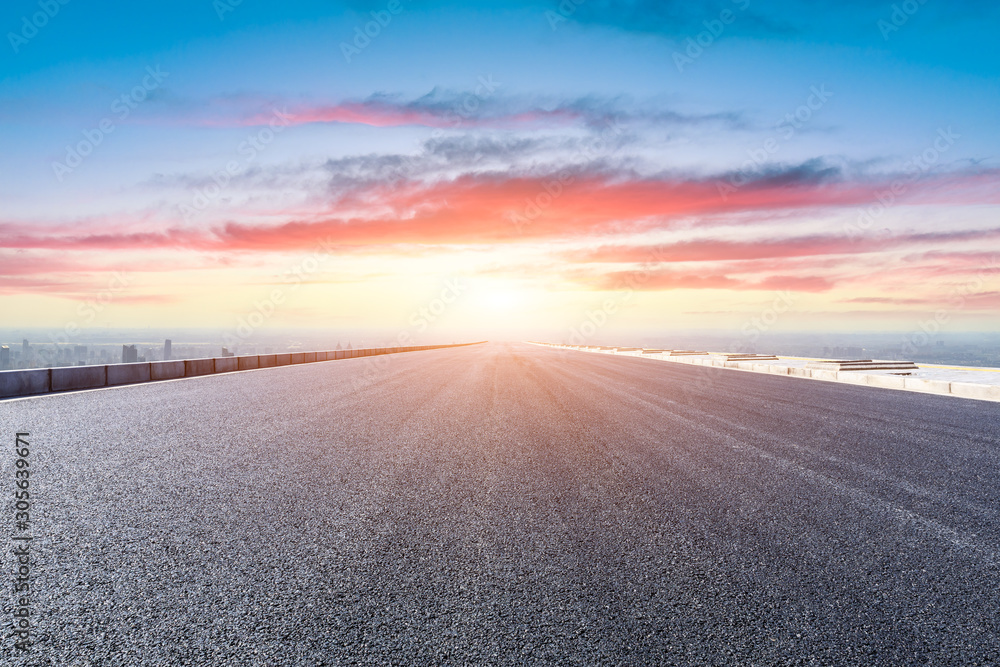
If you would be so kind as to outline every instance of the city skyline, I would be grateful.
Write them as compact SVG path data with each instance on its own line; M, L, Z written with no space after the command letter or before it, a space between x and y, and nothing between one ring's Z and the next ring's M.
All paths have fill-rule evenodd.
M58 339L53 331L32 330L33 342L23 338L21 345L15 347L16 330L0 330L0 345L8 348L8 365L0 364L0 370L9 370L80 365L97 365L295 352L349 349L356 347L379 347L401 342L374 331L311 332L307 330L273 332L226 346L227 335L224 331L194 330L173 330L173 338L163 338L167 331L140 332L133 330L103 331L97 336L82 330L72 343ZM846 334L797 332L789 333L758 331L752 336L720 330L710 331L636 334L624 339L603 332L593 335L585 328L572 330L558 341L570 344L581 342L596 345L632 345L640 348L701 349L843 359L867 357L916 361L928 364L959 364L976 367L1000 367L1000 333L925 332L921 330L902 333L870 332ZM122 353L125 346L135 348L135 359L126 360ZM159 335L161 342L151 340Z

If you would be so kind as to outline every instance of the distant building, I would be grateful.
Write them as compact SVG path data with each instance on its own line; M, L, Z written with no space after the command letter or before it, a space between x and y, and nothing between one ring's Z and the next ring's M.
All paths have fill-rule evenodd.
M227 347L222 347L221 352L221 356L224 357L231 357L235 356L234 353L230 352Z
M123 345L122 354L122 363L133 363L138 361L138 353L135 345Z
M164 345L164 349L163 360L172 360L172 339L166 339Z
M0 370L6 370L10 369L10 348L7 346L0 346Z

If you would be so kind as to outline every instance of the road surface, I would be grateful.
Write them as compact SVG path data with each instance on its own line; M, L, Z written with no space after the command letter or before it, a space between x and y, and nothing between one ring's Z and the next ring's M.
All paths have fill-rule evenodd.
M311 665L332 664L987 665L1000 663L1000 405L996 404L513 344L494 344L280 368L0 402L4 497L13 498L15 431L30 432L35 645L26 664L170 664ZM24 661L6 636L2 655ZM11 535L13 501L1 521ZM12 600L5 596L4 623L9 628Z

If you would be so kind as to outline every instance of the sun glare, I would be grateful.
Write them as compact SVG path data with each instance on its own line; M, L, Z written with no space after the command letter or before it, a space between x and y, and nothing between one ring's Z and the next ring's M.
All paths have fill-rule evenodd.
M480 298L481 302L491 311L510 311L515 310L518 306L524 302L524 295L517 291L510 289L491 289L484 292Z

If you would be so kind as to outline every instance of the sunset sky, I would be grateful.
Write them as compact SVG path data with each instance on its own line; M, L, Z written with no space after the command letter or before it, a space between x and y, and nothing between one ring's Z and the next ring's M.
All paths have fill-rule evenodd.
M158 3L12 0L0 12L5 43L0 48L0 326L233 327L254 310L267 310L266 327L416 328L425 339L471 332L509 336L560 336L602 310L609 331L737 330L781 297L791 305L774 325L777 330L910 330L943 309L950 330L997 330L1000 320L1000 10L995 2L911 2L605 1L442 3L416 0L349 2L186 0Z

